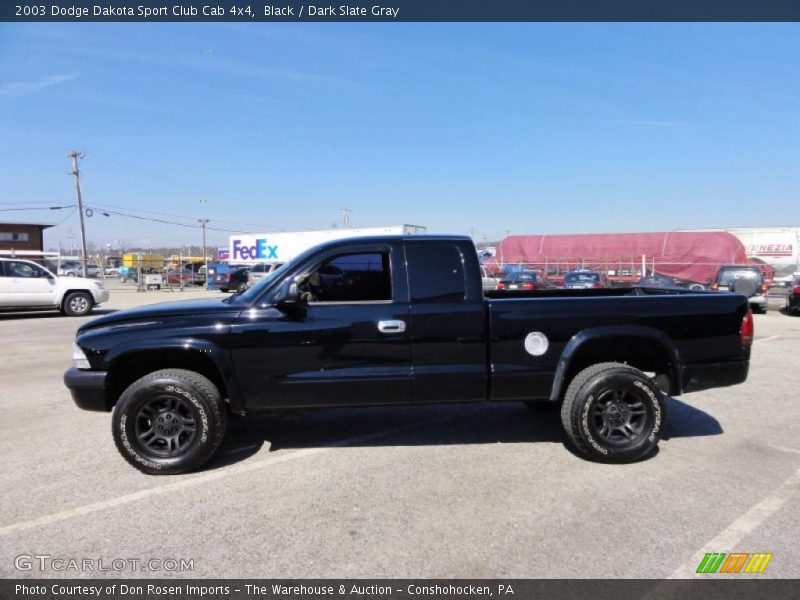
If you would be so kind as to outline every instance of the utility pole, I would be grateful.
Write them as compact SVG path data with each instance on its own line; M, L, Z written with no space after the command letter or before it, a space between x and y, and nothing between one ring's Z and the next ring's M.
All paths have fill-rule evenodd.
M203 257L203 261L206 267L205 286L208 291L208 268L206 248L206 225L209 221L209 219L198 219L198 222L200 222L202 227L202 235Z
M72 160L72 172L69 174L73 174L77 197L77 205L80 221L82 252L82 260L83 276L86 277L86 265L88 256L87 252L83 204L82 203L82 196L80 184L80 174L78 166L78 160L83 158L86 155L82 152L76 151L72 151L67 156Z
M343 221L343 228L348 228L350 225L350 215L351 209L347 208L342 208L341 211L342 211Z

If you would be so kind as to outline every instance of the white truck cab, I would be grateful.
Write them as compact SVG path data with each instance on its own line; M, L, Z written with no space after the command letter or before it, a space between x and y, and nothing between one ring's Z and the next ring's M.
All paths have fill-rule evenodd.
M0 257L0 311L13 310L59 310L70 316L83 316L91 312L93 307L108 300L109 294L100 281L76 277L60 277L33 261L23 259Z

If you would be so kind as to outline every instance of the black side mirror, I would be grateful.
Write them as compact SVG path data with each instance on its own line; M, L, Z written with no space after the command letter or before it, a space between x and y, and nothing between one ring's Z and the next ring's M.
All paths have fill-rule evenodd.
M297 284L292 277L283 282L273 298L274 303L276 308L285 312L295 307L300 303L300 299Z

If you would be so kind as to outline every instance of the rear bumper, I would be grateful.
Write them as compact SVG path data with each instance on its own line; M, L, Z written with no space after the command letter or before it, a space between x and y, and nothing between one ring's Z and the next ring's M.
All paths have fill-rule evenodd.
M736 361L728 361L721 363L708 363L685 366L683 370L683 384L682 388L684 393L698 391L712 388L729 386L743 383L747 378L749 367L749 360L740 360Z
M64 375L64 383L69 390L76 405L83 410L100 411L110 411L106 397L106 371L100 371L80 370L74 367L67 370Z
M766 306L768 302L767 295L757 295L748 298L749 304L753 304L761 306Z

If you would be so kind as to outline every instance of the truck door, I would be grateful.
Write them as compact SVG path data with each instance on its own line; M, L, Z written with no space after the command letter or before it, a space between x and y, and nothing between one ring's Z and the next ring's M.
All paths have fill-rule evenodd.
M409 309L402 243L393 244L360 245L329 251L307 270L308 280L298 286L303 298L296 314L285 314L273 308L248 313L233 327L233 357L241 391L249 407L270 407L408 403L411 392L410 346L408 329Z
M487 399L488 385L488 369L485 310L478 259L472 246L461 241L431 240L410 240L405 242L410 299L411 358L413 379L412 398L416 402L482 401Z

